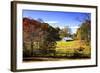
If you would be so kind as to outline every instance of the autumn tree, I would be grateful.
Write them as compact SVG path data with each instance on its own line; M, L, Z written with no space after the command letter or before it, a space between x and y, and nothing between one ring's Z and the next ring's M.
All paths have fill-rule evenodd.
M23 39L24 37L23 42L23 47L24 45L23 49L24 48L23 52L24 51L23 55L26 57L27 56L35 56L33 55L38 56L39 56L40 53L40 56L44 56L49 55L54 53L56 44L56 40L60 39L59 38L59 33L57 32L60 32L56 29L52 27L47 23L43 22L43 20L39 20L41 19L37 20L27 18L23 18Z
M55 54L56 42L56 41L60 39L59 35L59 31L58 28L54 28L47 23L44 23L42 24L46 26L42 26L42 28L44 32L44 33L41 46L43 49L41 50L43 50L45 55L50 56L54 55Z
M77 39L82 40L84 40L84 42L89 44L91 39L91 15L88 13L86 13L82 16L84 17L78 17L78 19L77 20L81 22L81 24L79 28L78 28L76 33L77 37Z
M82 40L84 40L86 42L90 42L91 36L91 22L88 20L87 20L81 24L80 28L78 28L77 33L77 39Z

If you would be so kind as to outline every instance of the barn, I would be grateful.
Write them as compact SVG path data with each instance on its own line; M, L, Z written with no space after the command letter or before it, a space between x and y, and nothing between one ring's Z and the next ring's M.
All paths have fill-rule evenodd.
M70 41L74 40L70 37L65 37L61 39L63 40L61 41Z

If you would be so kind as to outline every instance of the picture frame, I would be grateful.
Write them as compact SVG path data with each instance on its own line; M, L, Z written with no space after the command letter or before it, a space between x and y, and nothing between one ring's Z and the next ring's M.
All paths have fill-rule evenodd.
M97 35L97 24L98 20L97 15L98 10L97 6L84 5L70 4L51 3L36 2L18 1L12 1L11 4L11 71L15 72L26 71L48 70L57 69L63 69L76 68L91 67L95 67L98 65L97 52L98 52L97 45L98 44L97 41L98 40ZM87 33L85 34L85 30L83 30L82 25L84 26L85 24L89 24L88 29L84 28L90 33L88 36L88 40L87 37L81 37L82 35L83 34L87 35ZM55 35L56 34L54 30L57 28L55 27L59 27L60 33L59 31L59 35L60 39L57 39L58 36L53 40L52 39ZM66 27L64 26L68 26L66 29L70 28L73 31L69 32L65 32L68 34L64 35L61 35L65 33L61 32L64 30L61 26ZM64 47L71 47L72 51L68 50L66 50L64 49L69 49L67 48L60 50L58 50L59 47L62 48L62 46L57 45L59 44L67 44L63 46ZM80 47L81 48L77 48L77 50L75 50L76 42L77 44L76 40L80 41L79 40L80 37L82 42L78 42L78 44ZM45 47L50 49L52 49L47 46L53 47L49 44L52 44L57 48L53 48L53 51L44 49ZM61 24L60 21L60 19L62 23L65 23L65 19L66 17L66 22L73 22L77 24L69 23L69 26L66 24ZM45 42L42 46L43 47L41 50L40 42L44 40ZM75 42L74 45L74 51L72 47L71 42ZM88 50L84 51L87 47L85 49L83 46L89 46ZM28 48L31 47L32 50L27 51L27 49L26 50L23 48ZM34 26L29 26L29 29L28 26L30 24L31 21ZM34 51L34 46L36 48L40 47L39 50L35 49ZM56 47L53 43L55 39L56 45L57 43ZM47 31L50 35L48 36L46 35ZM49 37L50 42L47 40L45 40ZM88 45L87 44L83 45L84 42L88 43ZM78 35L78 32L80 32L81 36ZM75 20L67 20L71 18ZM40 32L42 39L38 37L40 36ZM55 55L54 53L54 49L56 49ZM36 36L34 36L33 37L33 33L34 31L34 35L36 34ZM43 38L43 35L45 35L46 38ZM84 33L83 33L81 34L82 29ZM76 30L76 24L78 28ZM44 24L46 26L41 26ZM39 27L34 27L37 25ZM75 34L77 36L74 36L74 32ZM27 40L26 38L29 36L29 37ZM68 46L68 42L69 44L71 46ZM49 42L47 45L47 41ZM25 47L28 45L29 47ZM81 28L81 31L77 31L80 30ZM67 51L65 52L62 51L64 50L64 51ZM72 37L73 35L74 37L74 38ZM30 42L31 44L31 45L29 44ZM79 43L83 43L81 44L79 44ZM83 47L83 49L81 49L82 47ZM69 15L68 17L66 16ZM58 19L57 17L58 15ZM52 25L53 23L53 27ZM73 25L73 29L72 27ZM48 28L48 32L47 30ZM49 30L50 28L50 32ZM51 30L52 28L52 32ZM89 38L90 36L90 40Z

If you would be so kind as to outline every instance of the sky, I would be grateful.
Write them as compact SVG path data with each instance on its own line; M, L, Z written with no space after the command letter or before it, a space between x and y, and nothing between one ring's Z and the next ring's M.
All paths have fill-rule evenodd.
M71 33L75 33L77 29L77 27L78 29L81 24L83 20L87 18L88 15L90 19L91 18L91 14L89 13L75 12L65 12L51 11L46 11L32 10L23 10L23 12L22 17L26 17L37 20L40 19L41 19L45 22L49 24L53 27L59 27L61 29L65 27L69 27L71 29Z

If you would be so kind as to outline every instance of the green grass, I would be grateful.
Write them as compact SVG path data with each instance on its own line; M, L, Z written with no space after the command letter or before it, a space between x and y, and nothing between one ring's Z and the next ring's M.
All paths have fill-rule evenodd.
M80 48L81 47L85 48L83 49L85 50L81 51L84 55L90 56L91 50L90 46L88 45L87 45L81 41L77 40L73 40L75 41L57 41L56 50L59 56L60 55L62 55L60 53L64 53L66 54L62 54L63 55L62 56L67 54L67 53L71 54L75 53L75 49L77 52Z
M57 46L56 50L59 49L61 49L65 51L66 50L70 49L71 50L77 48L79 48L81 45L80 46L79 41L66 41L68 42L62 41L57 41L57 43L56 48Z
M58 41L57 44L58 47L62 46L65 47L66 46L71 47L75 47L77 45L78 46L79 45L79 41Z

